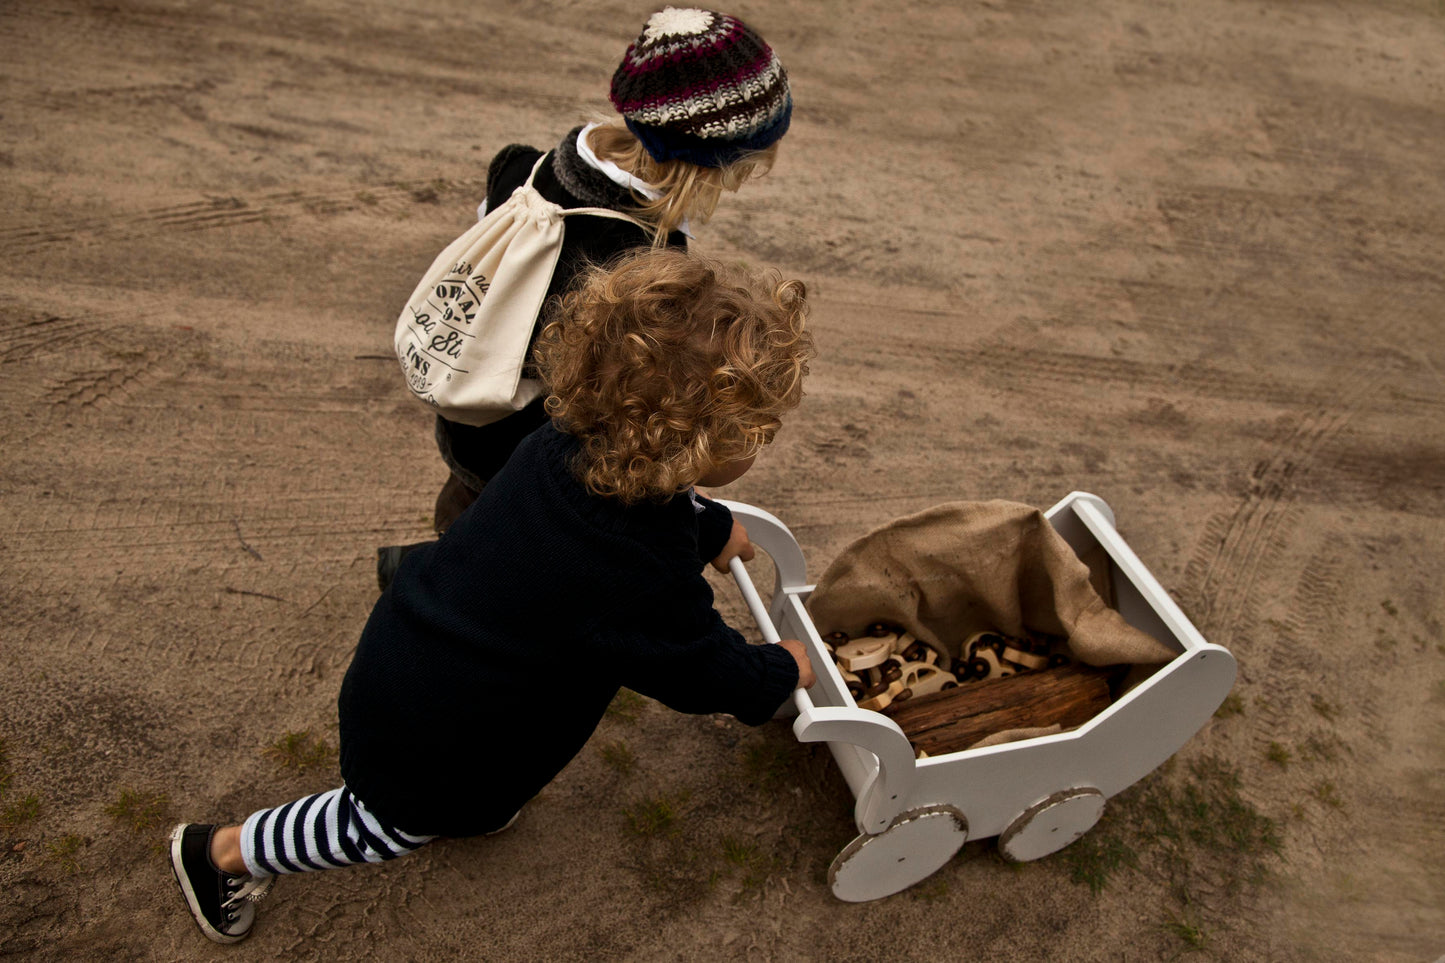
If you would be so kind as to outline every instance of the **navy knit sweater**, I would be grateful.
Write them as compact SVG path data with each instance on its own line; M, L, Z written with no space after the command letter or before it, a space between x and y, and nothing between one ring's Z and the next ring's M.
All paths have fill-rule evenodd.
M720 552L732 527L730 512L707 499L700 514L686 493L665 502L630 506L588 493L570 469L579 446L575 439L547 424L526 439L500 473L439 541L410 553L371 614L340 690L341 772L349 788L383 819L414 835L468 836L497 829L556 775L583 746L621 685L687 713L728 712L750 726L768 721L798 683L797 667L790 654L776 645L750 645L719 617L701 567Z

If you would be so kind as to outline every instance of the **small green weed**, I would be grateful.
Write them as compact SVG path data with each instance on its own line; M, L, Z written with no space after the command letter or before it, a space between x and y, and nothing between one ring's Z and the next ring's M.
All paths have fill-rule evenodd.
M745 751L743 762L746 775L762 789L773 790L785 782L792 758L792 746L773 741L749 745Z
M12 778L9 763L8 748L3 738L0 738L0 799L3 799L9 788Z
M631 749L621 739L601 744L599 748L600 753L605 763L611 768L620 774L625 775L629 774L635 769L636 759Z
M1205 931L1197 925L1181 919L1171 919L1162 924L1165 931L1178 938L1184 945L1186 951L1199 951L1204 950L1208 942L1208 937Z
M1137 862L1146 871L1161 873L1177 896L1187 904L1194 889L1234 891L1246 884L1257 885L1267 876L1267 857L1280 852L1283 841L1275 821L1259 812L1241 796L1239 770L1216 756L1206 756L1189 762L1187 775L1182 775L1166 764L1138 790L1123 796L1099 825L1061 853L1075 882L1086 884L1096 893L1102 890L1114 873Z
M1341 741L1336 736L1311 733L1306 739L1301 751L1302 758L1311 761L1319 761L1330 762L1338 758Z
M116 802L106 805L104 812L136 833L146 833L168 824L171 820L169 799L164 793L146 793L122 790Z
M13 774L10 768L8 749L3 739L0 739L0 829L12 830L37 818L40 811L39 797L33 793L11 801L5 801L12 784Z
M624 688L619 690L605 712L606 717L629 723L636 722L647 702L643 697L632 691Z
M1292 756L1290 750L1282 744L1276 741L1271 741L1268 746L1265 755L1268 760L1278 765L1282 768L1287 768Z
M727 865L742 871L741 888L735 897L740 898L748 894L759 891L770 875L782 870L782 863L776 856L762 851L754 844L727 837L722 840L721 846L723 859Z
M1386 599L1380 603L1381 607L1385 613L1392 617L1398 617L1398 610L1392 600Z
M1336 809L1344 809L1344 803L1339 794L1337 788L1331 780L1323 780L1312 786L1311 793L1314 798L1324 804Z
M77 855L85 842L78 834L69 834L48 844L46 860L59 866L64 873L73 874L79 870Z
M1339 707L1317 694L1311 695L1311 706L1317 714L1329 721L1334 721L1338 715Z
M274 743L263 751L263 755L273 760L282 768L300 772L326 765L334 755L333 750L320 738L312 738L309 728L298 732L288 731Z
M1072 881L1087 885L1094 895L1101 893L1110 879L1120 868L1137 866L1137 855L1122 838L1106 833L1096 831L1087 833L1068 846L1061 854L1063 861L1069 868Z
M1244 704L1242 696L1237 693L1230 693L1223 701L1214 714L1215 718L1223 719L1243 714L1244 710Z
M22 798L6 803L0 809L0 828L13 829L24 823L34 820L39 816L40 810L39 797L35 794L30 794Z
M622 809L630 832L637 836L652 837L671 835L676 834L680 803L684 800L662 796L652 799L639 800Z
M726 862L735 866L744 867L757 858L758 852L757 847L753 844L741 842L729 836L722 841L722 854Z
M931 903L936 903L947 898L949 891L948 881L938 876L934 876L914 886L908 891L913 899Z
M730 867L718 857L718 838L708 833L708 821L690 818L692 811L689 794L680 792L635 798L621 810L624 819L622 839L631 856L624 863L656 902L652 904L681 909L705 898L730 871Z

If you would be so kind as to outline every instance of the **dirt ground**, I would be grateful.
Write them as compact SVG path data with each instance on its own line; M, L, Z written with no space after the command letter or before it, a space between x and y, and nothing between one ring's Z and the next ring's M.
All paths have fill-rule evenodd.
M1445 6L1440 0L776 2L731 8L760 28L791 71L797 110L776 171L729 199L699 234L698 250L776 267L809 283L819 352L806 400L755 470L726 494L765 507L791 526L816 572L870 527L943 501L1001 497L1045 507L1075 489L1107 498L1124 536L1206 637L1237 655L1240 678L1226 708L1165 767L1112 801L1101 825L1068 851L1018 867L978 839L926 883L874 904L842 904L826 888L827 864L853 836L852 797L825 748L798 744L781 722L757 729L622 699L589 746L503 837L441 843L390 865L281 880L243 948L207 944L184 911L158 843L174 819L222 820L334 785L336 687L373 601L375 546L424 537L441 470L425 412L406 397L389 352L392 323L423 267L472 218L491 153L510 141L546 146L605 102L606 80L650 8L628 3L279 0L41 0L0 4L0 740L0 955L38 959L937 960L1435 960L1445 953L1445 350ZM324 744L320 764L289 769L270 747L300 732ZM742 626L742 606L719 580L720 606Z

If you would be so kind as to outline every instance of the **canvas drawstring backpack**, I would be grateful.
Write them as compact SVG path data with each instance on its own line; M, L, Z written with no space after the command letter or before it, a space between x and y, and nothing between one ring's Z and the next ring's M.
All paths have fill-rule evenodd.
M393 344L410 391L448 420L478 426L489 424L520 410L543 393L541 381L523 376L526 357L563 243L565 217L587 215L624 219L650 231L647 225L627 215L603 208L564 208L544 198L532 185L538 169L551 155L547 152L536 162L525 184L444 249L426 272L397 319Z

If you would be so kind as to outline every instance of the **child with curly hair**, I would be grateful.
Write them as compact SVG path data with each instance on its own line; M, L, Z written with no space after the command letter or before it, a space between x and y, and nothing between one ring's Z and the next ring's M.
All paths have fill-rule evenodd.
M408 554L373 610L341 687L339 704L341 788L254 813L237 825L181 824L172 832L171 864L192 914L209 939L235 943L250 932L258 899L276 875L392 859L442 836L473 836L500 831L580 750L623 685L688 714L728 712L750 726L769 720L794 688L811 686L815 677L800 641L754 646L722 621L702 569L709 562L724 572L731 557L753 557L747 533L723 505L697 494L694 486L722 486L742 476L800 399L811 348L803 284L735 269L662 248L633 254L611 269L594 268L562 302L560 316L541 333L536 351L551 420L523 441L514 456L440 540ZM547 692L534 692L532 679L548 678ZM560 675L550 670L559 663L581 670ZM537 697L546 697L547 712L534 712Z
M770 170L791 120L793 101L787 74L776 54L756 31L735 17L705 9L668 7L651 15L613 74L608 96L619 115L572 129L548 152L520 144L507 145L489 162L486 195L477 213L497 208L536 171L534 186L546 199L566 208L601 207L631 215L637 223L582 214L567 220L562 248L548 293L550 306L590 264L601 264L640 246L686 248L689 231L712 216L721 195ZM435 501L434 530L441 534L502 467L521 440L542 424L547 417L540 399L498 421L477 427L437 415L434 438L450 474ZM400 561L416 544L382 546L377 553L377 580L384 591Z

